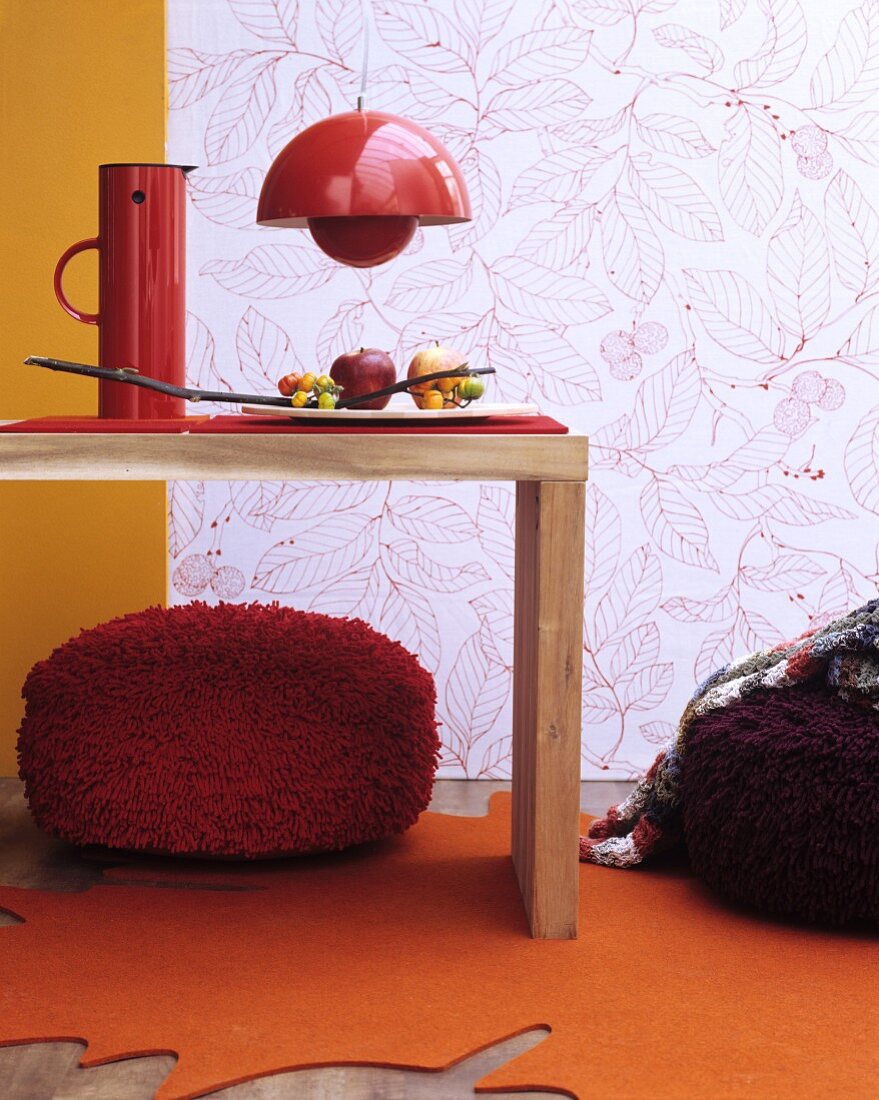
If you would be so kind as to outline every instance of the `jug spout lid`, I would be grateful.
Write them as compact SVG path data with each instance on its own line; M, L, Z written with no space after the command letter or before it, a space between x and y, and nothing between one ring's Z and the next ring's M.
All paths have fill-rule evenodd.
M152 167L180 169L185 175L200 166L194 165L173 164L154 162L116 162L100 164L99 168L129 167L138 168Z

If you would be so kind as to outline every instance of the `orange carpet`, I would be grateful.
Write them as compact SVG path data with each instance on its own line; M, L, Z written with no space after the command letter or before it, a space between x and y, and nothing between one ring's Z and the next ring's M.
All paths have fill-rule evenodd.
M83 1064L94 1065L130 1054L175 1051L180 1059L158 1094L160 1100L181 1100L267 1073L311 1065L351 1062L440 1069L497 1040L543 1024L552 1030L545 1042L481 1080L479 1090L556 1088L582 1100L696 1100L755 1097L771 1100L875 1096L879 1079L879 935L800 929L734 910L710 896L679 861L629 873L582 865L581 937L573 942L539 942L528 939L509 858L509 798L498 794L486 819L426 814L410 832L393 841L333 856L247 866L138 860L106 870L106 884L78 894L0 888L0 905L26 921L0 929L0 1042L80 1038L89 1044ZM162 887L234 884L235 891Z

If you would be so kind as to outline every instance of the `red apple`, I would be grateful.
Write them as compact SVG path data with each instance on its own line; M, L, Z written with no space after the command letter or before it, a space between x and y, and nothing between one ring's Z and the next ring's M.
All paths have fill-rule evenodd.
M362 348L339 356L333 363L329 373L336 384L342 387L341 400L364 394L390 386L396 382L396 369L389 355L380 349L372 348ZM390 395L357 404L356 409L384 409L390 400Z
M410 379L443 371L453 371L467 362L466 357L456 350L441 346L437 340L434 345L415 354L409 365L407 376ZM422 408L420 394L430 390L439 390L450 403L453 392L459 381L453 378L446 378L413 387L411 394L417 405Z

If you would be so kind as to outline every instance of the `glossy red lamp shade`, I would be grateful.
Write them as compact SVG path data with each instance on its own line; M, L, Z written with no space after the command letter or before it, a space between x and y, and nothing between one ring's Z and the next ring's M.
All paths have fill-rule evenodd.
M260 194L256 221L261 225L308 228L318 246L335 260L352 266L367 267L386 262L404 250L418 225L437 225L469 221L472 215L467 189L458 165L439 141L416 123L384 112L359 110L329 117L303 131L287 144L270 167Z

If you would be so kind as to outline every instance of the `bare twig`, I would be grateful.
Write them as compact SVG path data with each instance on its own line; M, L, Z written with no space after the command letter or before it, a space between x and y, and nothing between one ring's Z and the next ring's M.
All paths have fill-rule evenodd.
M280 407L290 407L290 397L234 393L226 391L212 391L191 387L182 387L144 376L132 368L112 369L36 356L30 356L23 363L49 369L133 385L196 402L207 401L256 404ZM436 372L401 381L373 392L338 400L336 407L342 409L352 407L379 397L389 396L399 392L409 392L413 386L442 379L495 373L494 367L478 368L469 368L466 363L453 370ZM317 407L316 398L310 397L307 407Z

